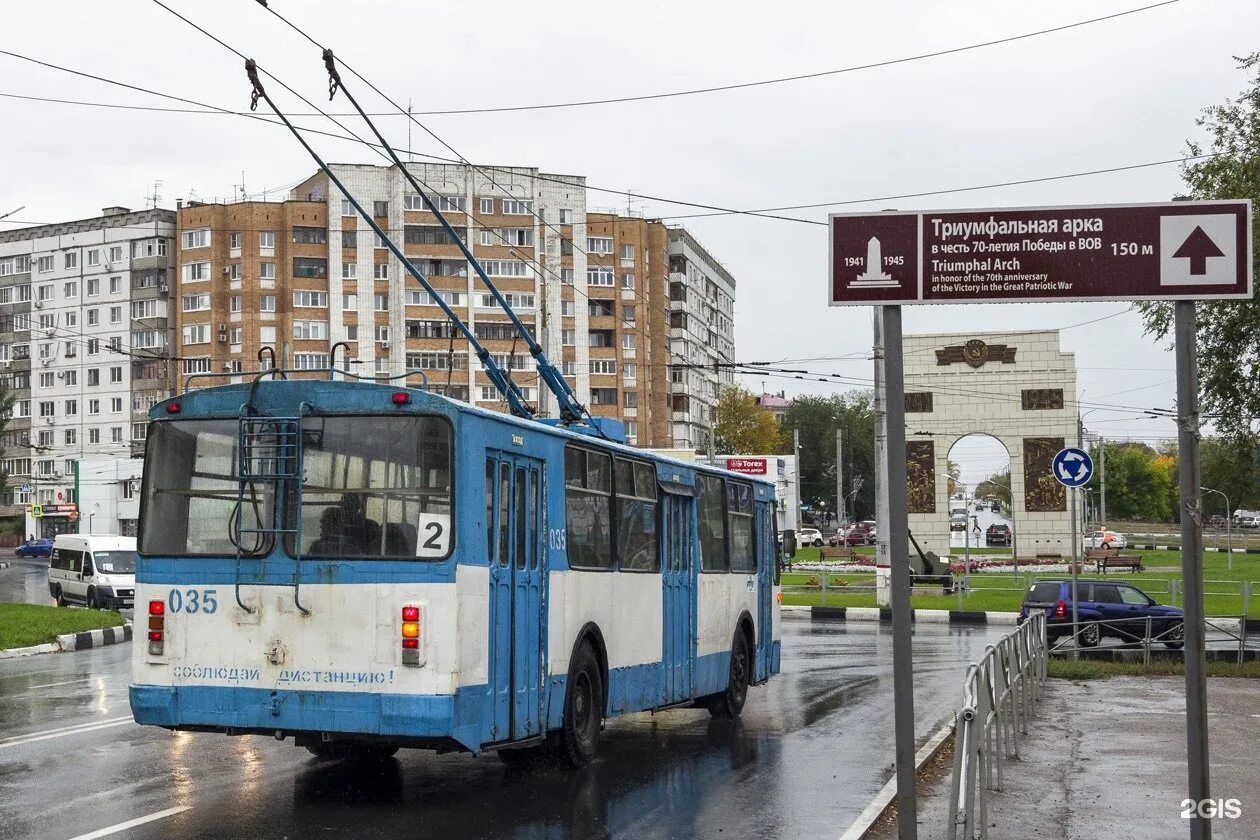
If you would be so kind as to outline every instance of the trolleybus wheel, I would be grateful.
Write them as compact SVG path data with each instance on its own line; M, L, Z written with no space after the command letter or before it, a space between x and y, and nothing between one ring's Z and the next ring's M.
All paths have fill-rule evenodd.
M566 688L564 715L558 741L559 756L574 767L580 767L590 762L595 756L601 729L604 704L604 690L601 670L597 659L589 644L582 644L572 662Z
M726 690L711 697L707 705L711 715L718 718L734 718L739 716L745 703L749 683L750 663L747 642L742 632L737 630L733 641L729 682Z

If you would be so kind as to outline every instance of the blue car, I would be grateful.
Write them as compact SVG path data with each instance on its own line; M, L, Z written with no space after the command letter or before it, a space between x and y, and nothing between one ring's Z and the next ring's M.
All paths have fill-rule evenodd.
M1141 641L1146 635L1146 617L1150 617L1150 636L1162 642L1169 648L1181 648L1184 643L1183 610L1176 607L1162 605L1133 585L1092 580L1078 580L1077 614L1080 622L1113 622L1108 624L1085 624L1078 636L1080 647L1096 646L1103 636L1111 636L1127 642ZM1044 580L1035 582L1026 593L1019 615L1021 624L1034 610L1044 610L1047 620L1047 634L1049 639L1072 635L1072 585L1070 580Z
M15 556L20 557L50 557L52 552L53 543L53 539L33 539L19 546L15 549Z

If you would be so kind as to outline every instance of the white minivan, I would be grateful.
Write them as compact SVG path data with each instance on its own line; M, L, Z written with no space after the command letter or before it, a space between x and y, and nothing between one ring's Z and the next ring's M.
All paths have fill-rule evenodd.
M135 589L136 541L134 537L103 535L60 534L55 537L49 568L49 591L57 605L81 604L91 608L118 609L133 607Z

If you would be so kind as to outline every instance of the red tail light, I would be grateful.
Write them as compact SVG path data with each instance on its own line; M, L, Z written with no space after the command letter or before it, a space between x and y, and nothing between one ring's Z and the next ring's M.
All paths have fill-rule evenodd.
M161 642L163 639L163 632L159 630L150 630L148 633L148 638L150 642Z
M410 403L411 399L409 394L405 392L396 392L392 394L392 401L394 405L405 405Z
M165 602L161 600L149 600L148 612L150 616L163 616L165 611Z
M159 656L164 653L164 638L165 602L157 599L148 601L148 651L150 655Z
M406 606L402 608L402 619L406 622L415 622L419 621L419 607L415 606Z
M1067 602L1061 599L1056 603L1053 614L1053 617L1058 618L1066 618L1068 609Z

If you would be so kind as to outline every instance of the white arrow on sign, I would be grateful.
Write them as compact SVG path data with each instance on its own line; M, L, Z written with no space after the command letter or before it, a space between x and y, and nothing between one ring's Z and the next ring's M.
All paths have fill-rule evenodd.
M1074 482L1082 482L1091 472L1090 466L1086 463L1086 459L1079 453L1075 452L1068 452L1058 464L1058 468L1060 475L1064 480ZM1068 464L1071 462L1078 462L1079 466L1075 475L1068 471Z

